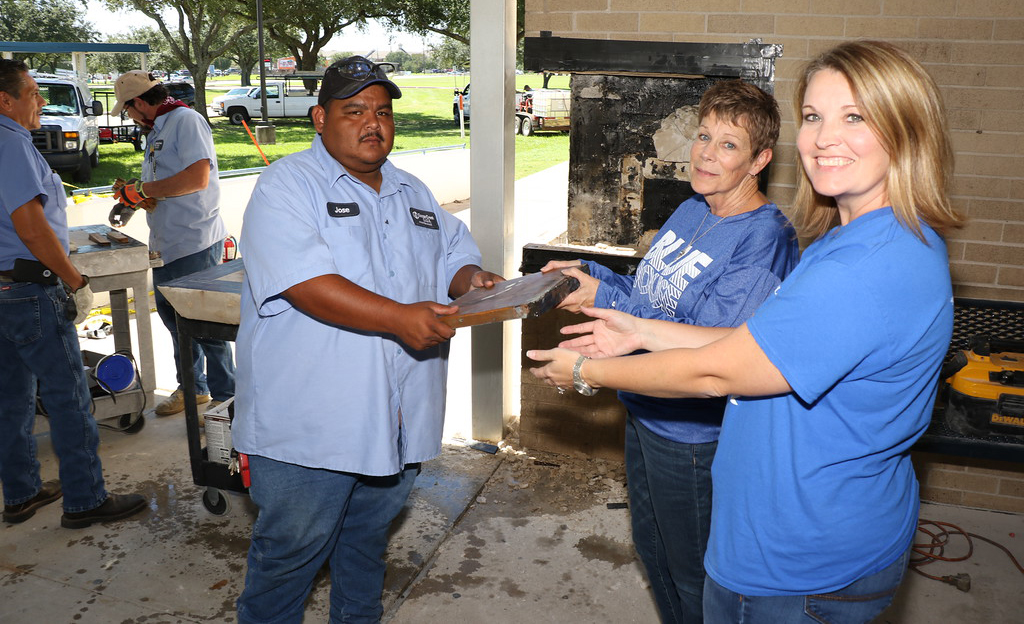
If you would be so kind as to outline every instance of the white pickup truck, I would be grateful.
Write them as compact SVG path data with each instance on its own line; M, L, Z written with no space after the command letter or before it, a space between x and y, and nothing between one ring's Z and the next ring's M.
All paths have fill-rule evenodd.
M307 85L318 85L322 74L297 74L288 76L286 80L266 80L267 113L269 117L306 117L311 119L311 112L318 99L318 89L309 89ZM253 118L262 118L261 105L261 89L255 88L248 94L215 102L211 108L218 115L228 117L232 124L241 125L243 121L247 123Z

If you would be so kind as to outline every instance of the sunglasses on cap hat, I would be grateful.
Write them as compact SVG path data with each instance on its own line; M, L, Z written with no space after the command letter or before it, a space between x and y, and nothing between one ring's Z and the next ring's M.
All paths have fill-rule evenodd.
M354 56L334 63L325 70L318 102L322 105L330 99L344 99L353 96L363 89L373 84L383 84L394 98L401 98L401 91L388 77L387 72L395 70L395 65L389 62L375 63L361 56Z
M388 79L387 74L388 71L394 71L395 67L391 62L378 63L374 63L363 57L350 57L350 58L340 61L330 66L326 71L329 72L334 71L347 78L358 80L363 80L371 75L381 79Z

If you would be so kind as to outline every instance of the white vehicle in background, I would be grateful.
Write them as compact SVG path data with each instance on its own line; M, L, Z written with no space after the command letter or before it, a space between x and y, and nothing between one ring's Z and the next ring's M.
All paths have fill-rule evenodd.
M318 86L323 74L297 74L266 81L266 91L267 111L269 117L305 117L312 119L311 111L318 102ZM217 114L228 117L232 124L241 125L243 121L247 123L253 118L262 118L260 88L256 87L251 93L221 101L221 110Z
M52 169L58 172L72 172L74 182L84 183L91 180L92 169L99 165L99 127L96 117L103 114L103 103L92 99L88 86L72 76L62 76L50 74L34 73L41 97L46 101L40 119L41 128L31 131L32 141Z
M454 122L456 126L460 126L460 105L462 110L462 116L465 121L469 121L470 117L470 84L468 84L462 89L455 89L452 106L453 116Z
M225 113L223 103L228 100L241 97L250 96L260 88L257 86L248 86L246 87L239 87L233 88L222 95L213 98L210 105L211 110L216 114L221 116Z

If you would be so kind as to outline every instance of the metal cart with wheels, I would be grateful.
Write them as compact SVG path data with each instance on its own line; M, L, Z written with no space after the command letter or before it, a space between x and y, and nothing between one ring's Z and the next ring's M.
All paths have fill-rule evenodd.
M146 423L141 413L153 402L155 383L155 367L153 353L153 338L150 317L151 302L148 285L148 271L152 264L147 245L105 225L88 225L69 228L71 248L70 260L79 271L90 276L90 285L94 293L109 292L113 337L116 352L130 355L132 351L131 310L127 289L131 288L134 299L138 351L132 358L137 367L139 382L137 386L118 393L99 393L93 397L92 405L94 418L100 426L126 433L137 433ZM88 354L82 353L87 365L93 365ZM116 425L103 422L116 420Z
M160 287L162 292L175 309L181 362L192 362L192 339L204 338L234 341L237 335L243 269L241 260L234 260L172 281ZM231 474L228 464L215 460L204 446L199 426L198 411L194 393L184 392L184 401L187 439L193 483L205 488L202 498L203 506L213 515L223 515L231 508L227 492L246 493L247 489L242 482L241 474ZM195 376L191 366L182 366L182 387L194 388Z

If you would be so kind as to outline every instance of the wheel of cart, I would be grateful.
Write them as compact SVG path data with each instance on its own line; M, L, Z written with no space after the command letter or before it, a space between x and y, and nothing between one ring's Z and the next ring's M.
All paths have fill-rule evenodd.
M217 488L207 487L204 491L202 497L202 501L205 508L211 513L215 515L224 515L231 509L230 499L225 492Z
M184 401L187 439L194 484L205 488L202 497L203 506L213 515L225 515L230 509L228 493L248 493L240 475L229 470L229 460L220 448L210 448L212 420L207 420L206 447L200 434L198 412L194 393L185 392ZM199 321L176 314L180 356L180 362L192 362L192 339L199 338L234 340L237 334L237 326L209 321ZM194 373L191 366L183 366L181 371L182 387L194 387ZM227 266L222 264L214 269Z
M210 449L214 420L209 417L212 410L207 410L206 447L200 433L197 407L194 393L186 392L184 398L186 430L190 464L194 483L203 488L202 504L213 515L224 515L230 510L230 493L248 493L248 488L243 484L241 474L229 470L229 460L220 448ZM176 313L180 362L192 362L192 340L198 338L216 339L234 341L237 334L237 324L191 319ZM194 283L208 284L212 282L227 283L229 287L237 286L240 293L240 283L217 279L239 270L242 265L238 259L172 281L160 288L191 288ZM191 366L183 366L181 371L182 387L187 388L195 387L194 371ZM233 409L233 405L226 401L222 406ZM174 306L174 298L167 298Z

